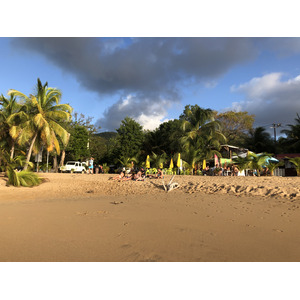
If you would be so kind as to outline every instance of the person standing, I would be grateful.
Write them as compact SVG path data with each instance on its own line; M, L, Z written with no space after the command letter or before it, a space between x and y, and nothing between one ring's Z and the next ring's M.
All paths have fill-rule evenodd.
M92 156L89 161L88 167L89 173L89 174L93 174L93 169L94 167L93 162L94 164L94 159Z

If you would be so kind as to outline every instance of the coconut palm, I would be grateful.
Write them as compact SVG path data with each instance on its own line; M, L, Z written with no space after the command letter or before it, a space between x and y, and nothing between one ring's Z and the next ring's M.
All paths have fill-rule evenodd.
M280 166L284 165L284 163L282 160L281 162L275 163L268 162L266 165L266 166L269 170L272 177L274 174L274 170Z
M234 158L233 161L234 164L238 165L240 171L244 170L245 169L257 170L258 176L260 176L260 172L266 164L267 159L271 156L268 153L256 154L250 151L246 158L238 157Z
M214 112L209 109L203 109L196 105L192 107L188 106L187 105L184 111L184 115L181 116L182 122L182 127L185 132L185 136L181 138L181 142L183 146L183 149L187 149L192 146L196 143L198 147L204 158L211 158L207 156L212 155L212 150L216 151L220 149L220 145L226 142L226 137L222 134L221 130L221 126L220 122L214 119ZM220 153L217 154L220 156Z
M52 151L54 148L58 155L60 152L60 148L58 139L60 139L64 145L66 144L68 136L68 132L61 126L70 119L72 109L70 105L66 104L60 104L61 96L61 92L59 89L49 87L47 82L43 85L38 77L36 91L35 95L31 95L28 97L24 94L15 90L11 90L7 93L10 95L12 94L24 101L24 108L21 113L16 113L10 117L12 122L18 117L22 117L23 121L22 126L26 130L30 143L24 168L26 171L32 152L38 153L42 145L46 145L48 151Z
M1 150L0 152L0 156L3 162L5 174L8 179L7 182L7 186L11 185L19 187L19 186L30 187L37 185L39 185L42 181L42 179L32 172L28 171L17 171L18 167L21 167L26 163L25 156L17 156L13 158L11 158L9 154L5 151ZM32 168L33 165L30 161L29 164Z
M0 103L2 107L0 110L0 125L1 129L0 136L1 140L10 148L10 157L13 158L15 149L15 145L20 137L22 131L21 127L15 124L12 124L9 120L10 116L14 114L19 112L21 108L21 105L16 101L16 97L14 95L10 95L10 98L5 98L2 94L0 97Z
M236 156L236 157L232 159L233 163L239 167L237 168L241 171L246 170L244 169L249 169L250 167L250 161L248 157L242 157Z
M132 164L132 162L137 162L137 158L133 157L121 156L115 161L119 163L126 168L130 168Z
M274 148L274 144L271 138L271 136L266 130L264 127L258 127L249 131L249 135L245 142L246 142L245 146L249 149L254 152L259 153L266 151L271 151L275 150Z
M191 147L185 148L185 150L182 154L182 158L184 167L192 172L193 175L193 170L195 166L195 164L202 160L203 159L203 155L200 150L196 147L192 145L189 146Z
M294 164L295 167L297 172L297 176L300 176L300 157L296 157L294 158L289 158L289 161Z
M287 138L285 140L283 144L287 146L290 150L290 151L295 152L295 153L300 151L300 118L299 114L297 114L297 118L295 120L296 123L293 125L292 124L286 125L290 128L288 129L283 130L280 132L286 134Z
M161 164L162 165L166 162L167 158L167 154L163 151L163 153L159 155L153 152L152 151L152 155L150 159L151 163L151 165L153 165L156 169L161 168Z

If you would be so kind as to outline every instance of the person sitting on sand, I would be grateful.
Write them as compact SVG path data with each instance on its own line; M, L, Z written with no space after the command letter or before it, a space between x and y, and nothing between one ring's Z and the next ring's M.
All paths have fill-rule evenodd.
M157 173L154 175L149 175L151 178L162 179L164 178L162 170L159 168Z
M237 167L238 166L233 165L232 167L233 171L233 176L238 176L239 170Z
M112 180L120 180L125 177L125 174L122 170L118 175L112 178Z
M144 179L146 176L146 172L144 168L142 166L140 169L141 175Z
M205 169L202 170L202 174L205 176L208 176L209 174L210 168L208 164Z

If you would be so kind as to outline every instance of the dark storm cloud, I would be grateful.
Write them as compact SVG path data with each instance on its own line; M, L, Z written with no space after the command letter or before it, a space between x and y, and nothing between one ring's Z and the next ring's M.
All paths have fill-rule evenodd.
M170 90L175 90L178 83L200 81L204 79L212 79L226 72L231 66L248 60L254 57L255 50L250 39L244 38L147 38L123 39L76 38L17 38L13 42L17 47L34 51L44 56L59 67L73 74L83 87L101 94L110 94L118 92L124 92L128 93L137 92L147 94L154 91L163 95Z
M167 115L166 109L173 103L180 101L180 85L197 84L213 80L225 73L234 65L248 61L254 58L257 53L252 40L247 38L135 38L131 39L119 38L15 38L12 45L22 51L26 50L38 53L43 56L63 70L72 74L83 87L91 91L97 92L100 100L107 95L119 94L121 99L106 110L103 117L97 122L102 128L115 129L126 115L138 119L145 128L153 128L155 119L157 125ZM122 105L123 101L130 94L130 99L126 105Z

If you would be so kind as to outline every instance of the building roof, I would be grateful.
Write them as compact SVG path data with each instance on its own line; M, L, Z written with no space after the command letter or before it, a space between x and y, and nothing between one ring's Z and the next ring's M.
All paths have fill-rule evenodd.
M290 158L300 157L300 153L290 153L286 154L278 154L274 156L279 159Z

